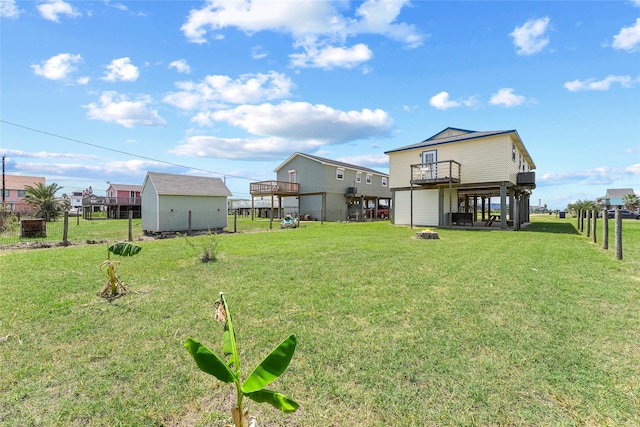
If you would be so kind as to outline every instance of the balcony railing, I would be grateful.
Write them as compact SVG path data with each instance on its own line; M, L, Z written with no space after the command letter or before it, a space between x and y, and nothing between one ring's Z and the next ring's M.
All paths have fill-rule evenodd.
M423 185L445 183L451 182L456 183L460 183L460 172L461 164L452 160L448 160L446 161L441 161L411 165L411 183L417 185Z
M299 184L283 181L263 181L261 182L250 183L250 193L253 195L268 195L272 194L277 195L295 195L299 194Z
M97 205L116 206L137 206L141 205L141 197L108 197L91 196L83 198L82 203L83 206Z

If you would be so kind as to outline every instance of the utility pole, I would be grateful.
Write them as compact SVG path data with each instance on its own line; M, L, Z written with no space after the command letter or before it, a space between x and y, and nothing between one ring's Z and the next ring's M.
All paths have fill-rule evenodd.
M3 154L2 159L2 204L3 210L4 212L5 202L5 160L6 154Z

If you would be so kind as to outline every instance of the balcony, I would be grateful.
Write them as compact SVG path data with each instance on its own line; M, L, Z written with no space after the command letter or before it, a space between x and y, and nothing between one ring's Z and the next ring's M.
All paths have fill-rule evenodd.
M290 196L299 195L299 184L283 181L262 181L260 182L250 183L250 193L252 196L261 195L269 195Z
M416 164L417 165L411 165L411 184L424 186L449 183L460 183L460 170L461 164L452 160L444 161Z

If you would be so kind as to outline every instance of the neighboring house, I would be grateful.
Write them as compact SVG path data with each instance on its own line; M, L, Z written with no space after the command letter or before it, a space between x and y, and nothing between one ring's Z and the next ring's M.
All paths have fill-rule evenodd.
M83 192L81 191L73 191L68 195L69 197L70 205L70 209L81 213L82 211L82 206Z
M221 229L228 226L227 198L232 194L221 179L207 177L148 172L142 187L142 228L145 233L151 233Z
M598 203L604 206L604 208L608 210L617 208L621 209L625 208L623 200L624 197L630 194L635 194L633 188L625 188L621 189L607 189L606 195L597 199Z
M129 211L133 211L133 218L141 218L141 195L142 185L110 184L106 192L105 204L108 218L119 219L123 219L128 218Z
M236 213L240 216L251 216L256 215L259 217L263 217L268 218L272 209L271 202L271 198L255 200L229 200L229 211L231 214ZM278 209L278 200L275 200L274 209Z
M499 224L504 229L510 226L519 229L520 225L529 221L530 194L535 185L535 164L516 130L486 131L482 132L453 128L448 128L421 142L388 151L392 197L392 223L401 225L432 226L444 226L469 223L473 225L478 220L484 221L483 225ZM500 214L492 213L490 209L492 202L500 202Z
M26 187L28 186L35 187L39 183L46 186L46 181L44 177L23 176L15 175L5 175L3 184L4 190L4 197L1 199L6 211L22 215L29 215L33 213L33 207L24 201L24 197L26 194Z
M388 175L369 168L296 152L275 169L277 176L276 181L265 181L250 184L251 199L272 197L272 206L280 206L283 212L279 212L279 217L283 214L293 214L302 218L335 221L350 219L378 218L378 207L382 202L388 204L391 197ZM278 203L274 202L277 196Z

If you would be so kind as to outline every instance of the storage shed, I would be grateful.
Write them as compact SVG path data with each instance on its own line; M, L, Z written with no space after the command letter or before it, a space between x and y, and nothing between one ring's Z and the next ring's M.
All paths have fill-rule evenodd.
M145 233L176 232L222 229L228 226L227 198L232 194L221 179L207 177L148 172L145 178L141 193L142 205L142 228Z

